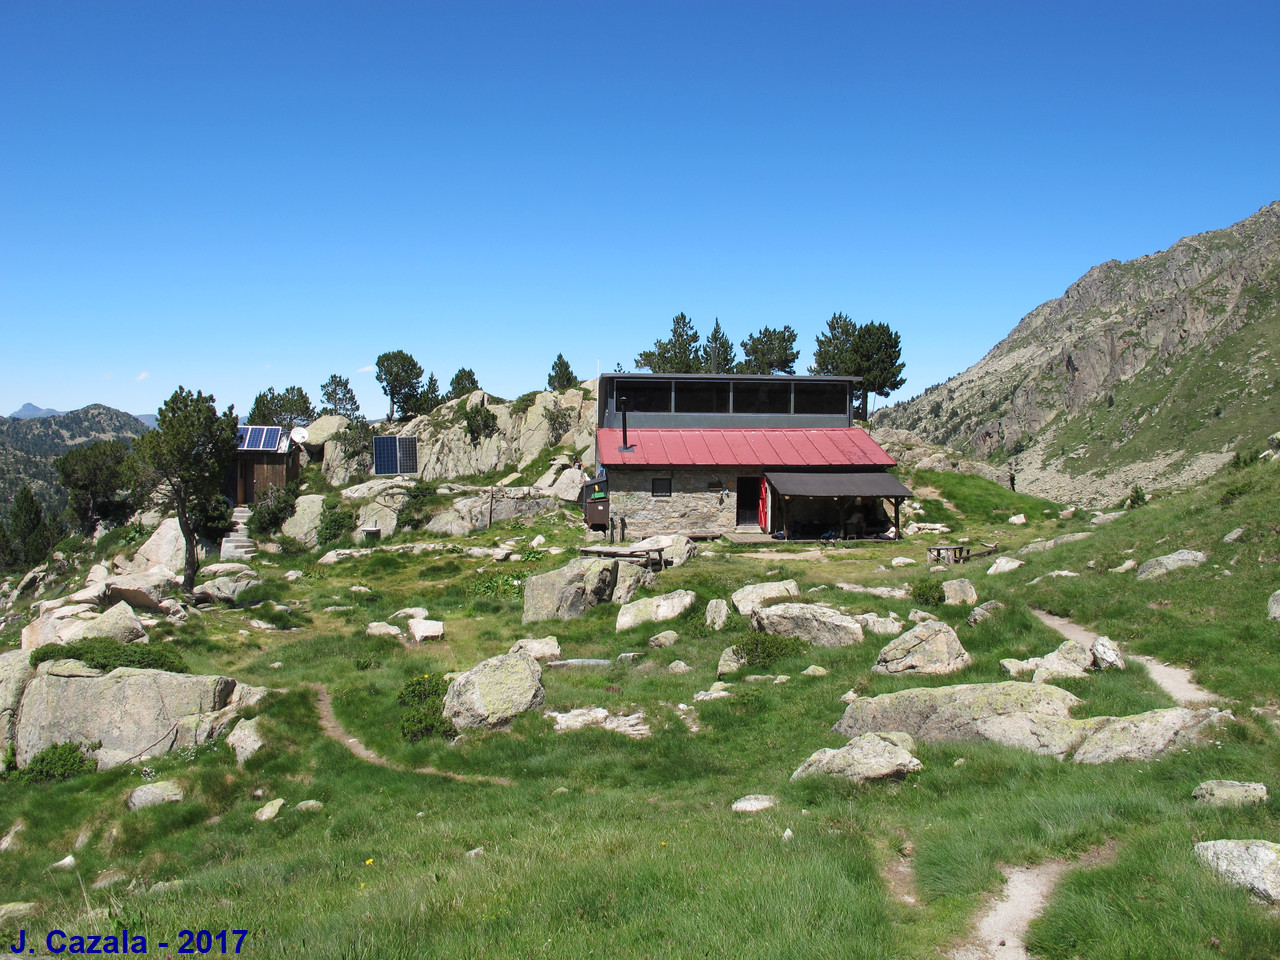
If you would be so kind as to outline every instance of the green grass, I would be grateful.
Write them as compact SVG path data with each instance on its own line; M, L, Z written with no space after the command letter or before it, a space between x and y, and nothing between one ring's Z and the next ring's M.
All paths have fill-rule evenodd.
M1274 728L1249 708L1266 707L1280 687L1280 626L1264 619L1280 560L1280 470L1262 465L1222 476L1186 497L1160 499L1078 542L1029 556L1017 572L988 578L980 562L953 571L1010 608L971 628L964 608L929 607L955 626L975 663L957 676L887 677L870 672L883 640L841 649L780 650L767 672L792 676L785 685L736 683L734 699L697 703L700 732L691 735L673 708L712 683L721 649L750 638L750 621L733 612L721 633L704 624L705 603L751 582L796 578L805 600L822 600L848 612L906 613L921 604L841 591L835 583L898 584L922 577L921 566L882 570L895 555L924 556L924 543L865 543L823 551L824 562L798 559L786 544L762 560L723 544L662 576L648 594L691 588L699 601L677 620L615 632L616 608L604 604L576 621L522 624L517 581L563 562L573 553L502 566L457 552L385 553L319 566L316 553L259 571L267 583L250 597L257 609L218 607L174 631L173 644L192 668L284 690L256 706L268 745L241 768L221 740L189 753L46 785L0 784L0 833L19 817L27 824L18 849L0 854L7 899L38 902L42 912L22 922L34 937L51 927L100 934L123 925L157 942L181 928L249 929L244 952L261 957L686 956L935 958L964 936L975 911L1000 884L999 866L1074 856L1107 841L1116 846L1112 862L1070 874L1030 936L1043 958L1262 957L1280 938L1280 921L1194 863L1193 840L1232 836L1280 840L1280 748ZM1047 654L1061 641L1027 607L1059 611L1140 651L1192 666L1210 688L1239 700L1217 743L1150 762L1084 767L985 743L919 744L924 770L902 781L849 785L788 777L812 751L844 742L829 731L851 686L865 697L914 686L1004 680L998 660ZM553 634L571 658L645 652L643 667L544 673L548 709L596 706L646 713L655 735L639 742L598 730L559 735L539 712L519 716L510 732L407 742L397 696L411 677L466 668L524 638ZM939 475L938 490L966 514L967 535L986 539L999 530L1004 554L1033 538L1092 528L1082 520L1062 521L978 479ZM1173 703L1136 665L1062 684L1085 700L1077 715L1124 715ZM405 606L424 606L446 623L444 642L413 649L363 630ZM1191 803L1190 790L1207 778L1264 780L1273 799L1259 808L1208 811ZM1205 550L1210 562L1148 583L1105 571L1127 557L1146 559L1184 546ZM393 766L364 763L321 733L310 683L327 684L339 722ZM579 535L559 514L457 540L457 547L537 535L571 549ZM184 802L130 813L123 801L143 779L177 779L188 792ZM895 900L879 868L904 848L913 850L915 907ZM90 884L107 868L146 884L182 878L181 890L152 897ZM272 604L297 602L297 629L262 631L246 625ZM750 792L780 796L779 807L753 816L730 813L731 801ZM276 820L258 824L252 812L277 795L288 803ZM647 638L667 628L681 636L673 647L651 651ZM1000 509L1025 511L1034 529L1009 528ZM76 847L77 873L46 869ZM304 798L326 804L318 815L293 809ZM664 668L678 657L695 669L679 676ZM1027 581L1057 568L1081 577ZM1220 541L1236 525L1247 531L1234 546ZM802 676L809 663L829 669L827 677ZM288 566L305 574L293 585L281 578ZM464 780L410 772L428 766ZM85 919L86 901L109 917Z

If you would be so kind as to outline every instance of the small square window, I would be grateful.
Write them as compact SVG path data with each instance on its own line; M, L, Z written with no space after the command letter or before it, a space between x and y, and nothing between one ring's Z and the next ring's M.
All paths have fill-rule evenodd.
M652 481L652 496L656 498L659 497L670 497L672 494L672 482L671 478L654 478Z

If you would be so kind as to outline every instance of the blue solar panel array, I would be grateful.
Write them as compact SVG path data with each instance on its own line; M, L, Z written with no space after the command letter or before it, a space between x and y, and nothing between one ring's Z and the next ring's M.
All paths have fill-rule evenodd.
M399 459L398 472L404 474L416 474L418 470L417 439L413 437L400 437L398 447Z
M374 437L374 475L393 475L398 473L398 437Z
M374 474L379 475L414 474L418 472L417 442L416 437L374 437Z
M238 431L238 451L256 451L275 452L279 447L282 431L281 427L239 426Z

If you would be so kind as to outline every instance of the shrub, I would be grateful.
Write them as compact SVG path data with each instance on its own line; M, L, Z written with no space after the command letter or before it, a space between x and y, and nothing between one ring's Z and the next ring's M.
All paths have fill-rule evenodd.
M76 743L69 742L52 745L38 752L24 769L17 772L15 779L20 783L33 784L67 780L85 774L95 772L97 768L97 761L86 755L86 748ZM100 741L86 747L94 750L101 745Z
M350 509L343 507L340 499L334 495L327 497L324 503L317 532L317 536L319 544L327 544L338 540L345 535L350 534L354 528L356 520L355 512Z
M531 391L520 396L513 401L509 412L511 417L514 418L528 411L533 405L540 391Z
M1218 501L1220 506L1228 506L1244 495L1250 492L1252 488L1252 484L1248 482L1240 482L1229 486L1220 497Z
M945 597L945 592L941 582L937 580L922 580L912 585L911 596L917 603L927 606L937 606L943 604Z
M397 703L407 708L401 719L401 731L405 739L414 742L430 737L450 738L456 735L456 730L452 722L443 717L443 701L449 685L443 676L428 674L408 680L397 698Z
M548 424L551 444L556 446L569 430L572 424L572 414L568 409L544 409L543 414Z
M1148 501L1148 497L1143 489L1140 485L1134 485L1131 489L1130 493L1125 503L1126 509L1134 509L1145 505Z
M143 643L122 643L106 637L100 638L88 638L63 645L48 644L37 649L31 653L29 660L32 667L49 660L75 659L91 667L108 672L118 667L164 670L177 673L190 673L189 667L177 652L167 645Z
M480 439L490 437L497 431L497 419L495 414L486 407L477 405L467 407L463 413L468 434L472 443L477 443Z
M282 487L271 487L255 501L253 512L248 523L249 535L255 539L266 539L279 532L283 523L293 516L300 485L297 479Z
M760 633L752 633L735 644L736 653L746 661L746 666L759 667L767 667L780 660L799 655L807 651L810 646L804 641L795 637L776 636Z

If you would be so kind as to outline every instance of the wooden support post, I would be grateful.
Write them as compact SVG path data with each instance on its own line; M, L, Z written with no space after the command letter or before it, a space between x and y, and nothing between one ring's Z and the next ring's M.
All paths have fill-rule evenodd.
M893 501L894 503L894 514L896 539L900 541L902 538L902 533L900 523L900 509L901 497L895 497Z

